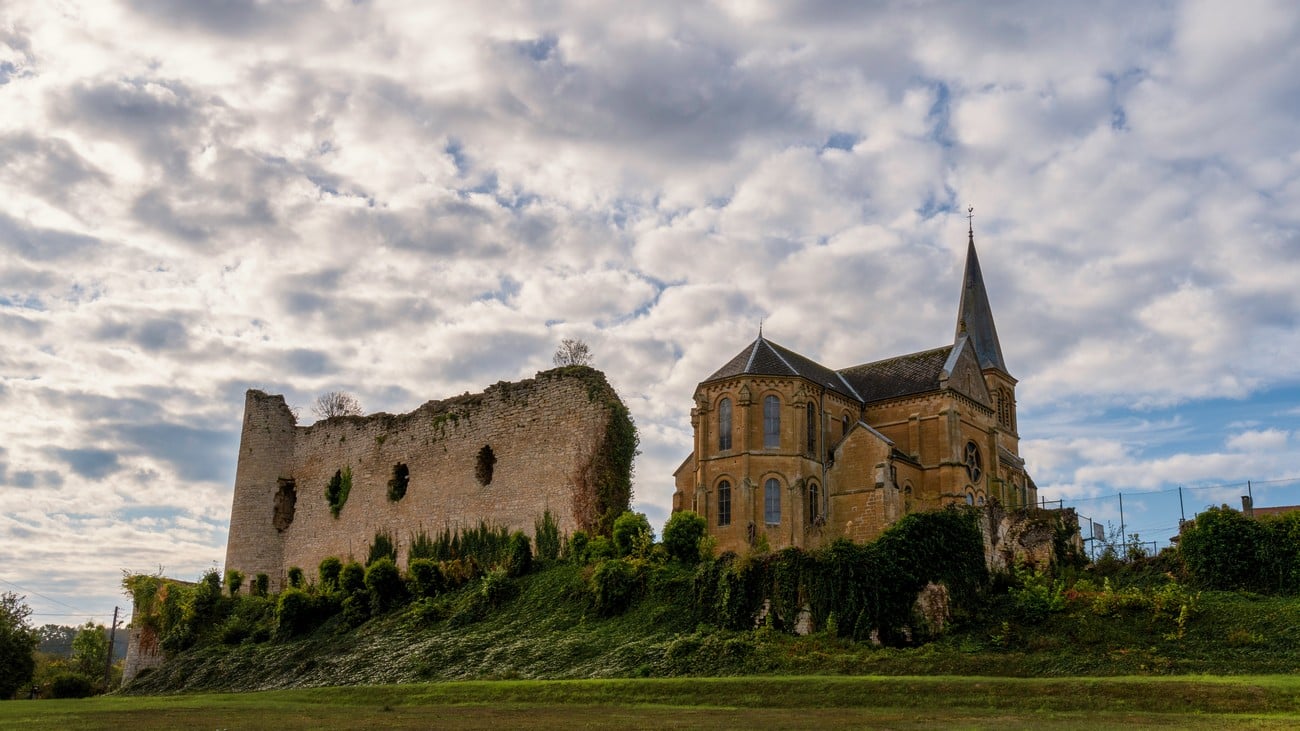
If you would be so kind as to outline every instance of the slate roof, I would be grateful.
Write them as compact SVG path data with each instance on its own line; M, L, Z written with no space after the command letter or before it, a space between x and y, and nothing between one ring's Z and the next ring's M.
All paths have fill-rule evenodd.
M955 339L965 335L969 336L974 347L981 369L993 367L1008 373L1002 354L987 294L974 244L972 231L969 241Z
M795 352L766 339L760 334L758 338L706 379L704 383L740 375L792 376L804 378L854 400L863 401L851 384L837 372Z
M944 366L954 346L945 346L934 349L842 369L838 372L849 382L860 395L860 400L869 403L904 396L939 390Z

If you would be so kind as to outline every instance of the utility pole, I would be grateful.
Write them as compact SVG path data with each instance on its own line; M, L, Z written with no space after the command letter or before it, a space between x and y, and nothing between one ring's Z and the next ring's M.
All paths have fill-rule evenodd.
M115 640L115 633L118 623L118 618L119 608L115 606L114 611L113 620L110 628L110 632L104 677L104 688L106 693L109 687L111 666L112 666Z
M1121 522L1121 545L1125 554L1127 553L1127 536L1125 527L1122 498L1122 492L1118 493L1119 501L1119 506Z
M1178 490L1180 506L1180 525L1185 522L1185 513L1183 499L1183 494L1182 487L1179 485Z

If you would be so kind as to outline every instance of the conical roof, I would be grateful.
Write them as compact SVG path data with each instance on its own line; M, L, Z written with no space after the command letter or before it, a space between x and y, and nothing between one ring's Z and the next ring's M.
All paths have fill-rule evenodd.
M708 382L740 375L757 375L801 377L858 401L863 401L852 386L838 373L808 358L766 339L761 335L703 382Z
M964 334L970 339L982 368L995 368L1009 374L1003 358L974 243L972 230L969 235L968 249L957 323L954 341Z

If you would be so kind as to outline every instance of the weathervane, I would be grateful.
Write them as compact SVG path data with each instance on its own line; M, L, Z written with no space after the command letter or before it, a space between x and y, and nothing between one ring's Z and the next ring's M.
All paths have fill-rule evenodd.
M973 237L973 205L968 207L968 231Z

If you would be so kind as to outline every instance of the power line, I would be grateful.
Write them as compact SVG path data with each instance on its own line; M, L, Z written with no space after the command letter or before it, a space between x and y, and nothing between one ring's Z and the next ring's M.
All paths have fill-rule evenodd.
M59 600L44 595L38 592L26 588L4 579L0 577L0 583L6 584L26 593L39 597L48 601L76 611L79 614L95 615L95 612L88 612Z

